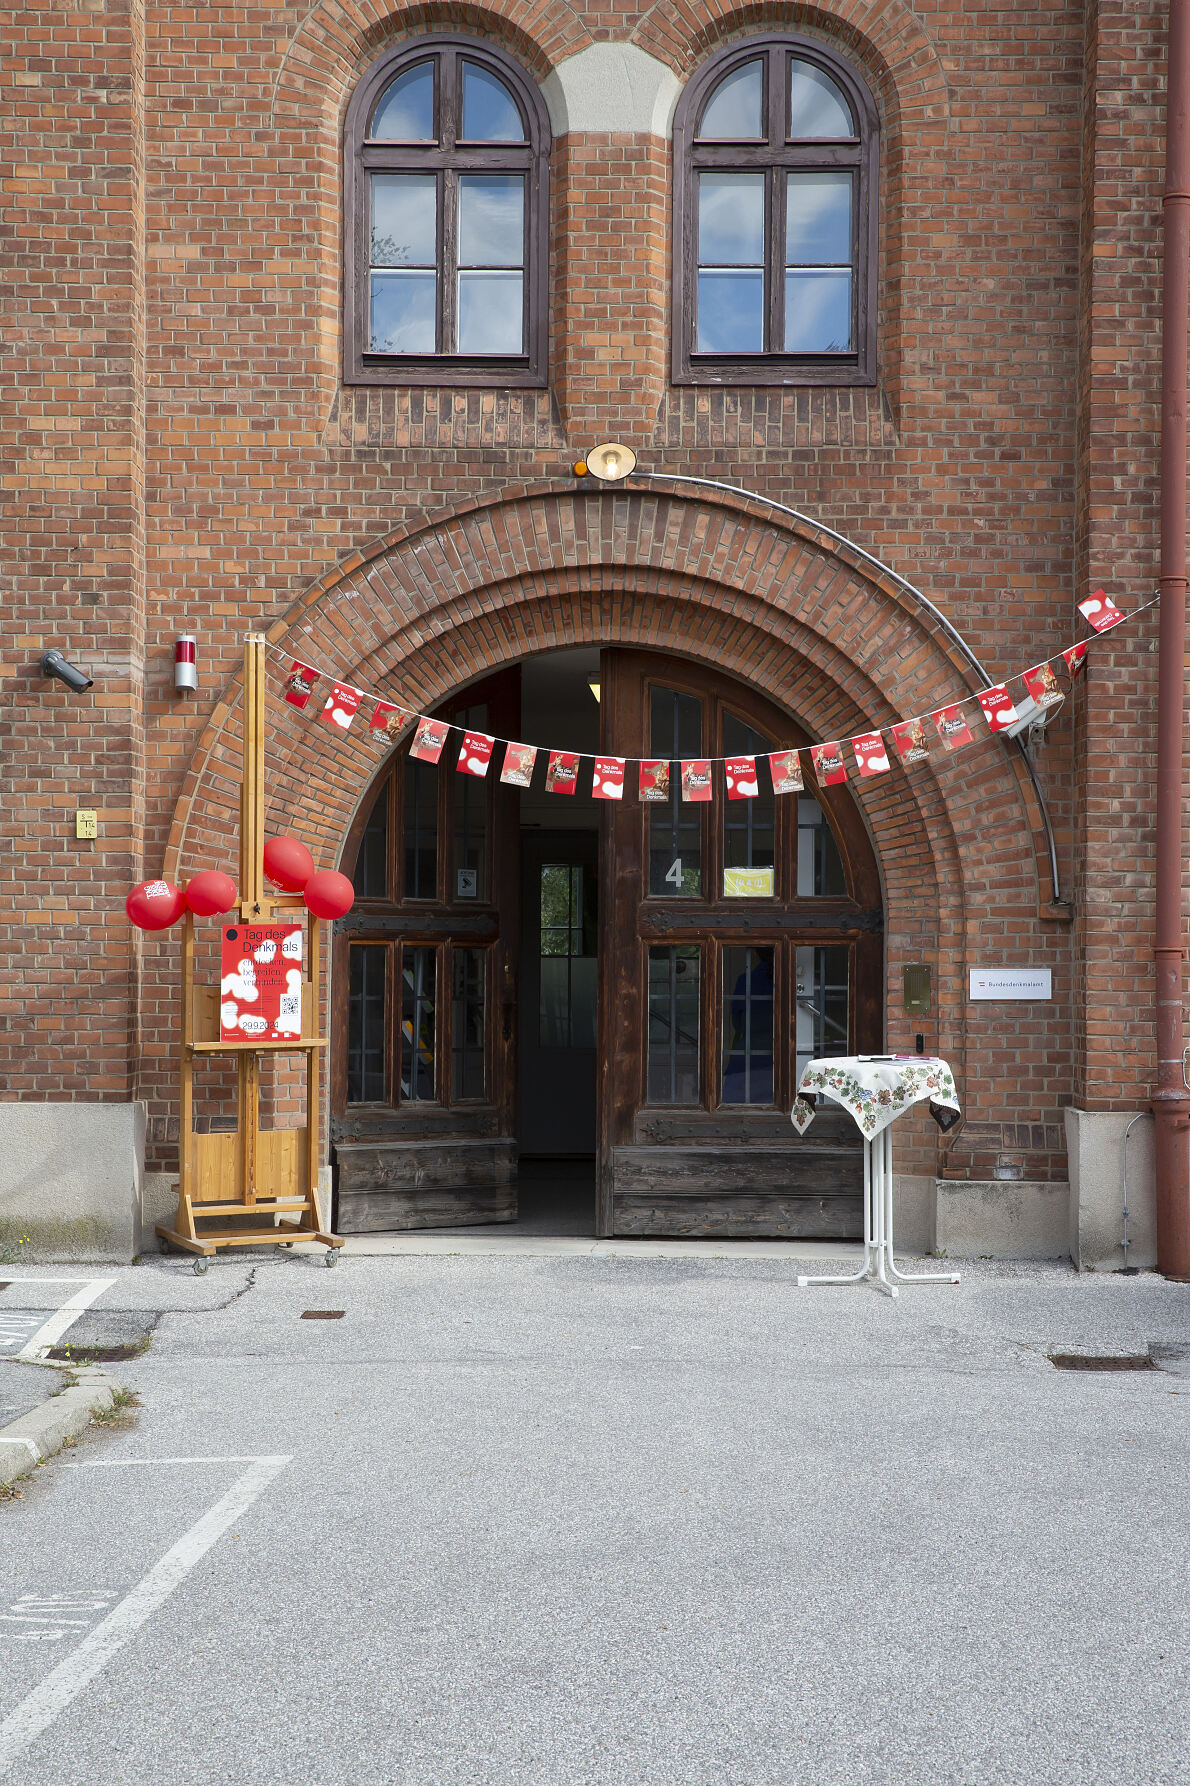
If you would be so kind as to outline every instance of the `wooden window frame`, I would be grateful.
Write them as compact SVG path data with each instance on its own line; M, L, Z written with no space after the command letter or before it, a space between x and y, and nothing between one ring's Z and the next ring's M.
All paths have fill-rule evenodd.
M354 384L545 388L547 384L548 318L548 234L550 126L543 100L533 81L513 58L491 44L463 36L435 34L404 43L378 59L358 83L347 109L344 128L343 287L344 382ZM514 356L445 354L399 355L373 352L369 346L369 176L373 173L440 173L438 255L439 319L452 304L457 260L453 225L457 207L443 203L443 194L460 172L523 172L526 186L526 258L524 270L524 353ZM524 144L457 144L454 118L441 95L449 87L461 109L461 83L456 74L462 58L486 67L509 87L520 104L528 138ZM403 71L421 61L434 61L436 102L439 106L439 140L433 144L368 143L367 125L384 89Z
M674 190L671 381L676 385L819 386L871 386L876 383L877 326L879 117L869 89L852 67L822 43L791 34L773 34L737 42L710 59L687 84L676 109L673 134ZM776 202L786 171L852 169L856 176L853 222L853 275L855 282L855 344L851 353L814 355L769 351L747 356L705 356L694 352L697 272L697 176L701 170L766 173L766 335L773 342L783 315L785 233L783 203ZM711 90L736 67L763 56L766 141L697 143L696 127ZM788 141L788 68L791 57L817 66L843 90L860 125L858 138Z

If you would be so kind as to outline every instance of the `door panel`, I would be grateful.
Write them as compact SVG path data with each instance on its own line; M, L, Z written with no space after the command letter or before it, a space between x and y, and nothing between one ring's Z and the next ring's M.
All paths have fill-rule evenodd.
M604 815L601 939L602 989L599 1233L852 1238L862 1233L862 1143L847 1116L824 1111L804 1139L787 1120L801 1064L814 1054L877 1050L882 1040L882 920L877 866L860 816L846 791L835 789L775 796L762 775L756 800L727 801L719 765L712 800L683 800L678 758L754 754L807 743L788 718L745 687L701 668L644 653L608 651L603 660L602 746L609 754L671 761L668 802L625 800Z
M517 797L492 771L482 779L455 770L458 736L452 733L438 766L409 759L407 741L397 748L363 807L343 864L356 880L357 906L336 925L336 996L332 1126L338 1189L337 1223L346 1232L454 1226L516 1218L515 1064L518 927ZM442 708L435 716L501 736L515 736L519 726L519 671L490 678Z

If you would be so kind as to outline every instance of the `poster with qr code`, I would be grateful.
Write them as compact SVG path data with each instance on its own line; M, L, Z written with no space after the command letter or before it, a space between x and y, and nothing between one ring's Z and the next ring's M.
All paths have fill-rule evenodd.
M298 1039L302 1031L303 926L285 923L248 925L236 923L223 927L220 998L220 1040L225 1041L281 1041Z

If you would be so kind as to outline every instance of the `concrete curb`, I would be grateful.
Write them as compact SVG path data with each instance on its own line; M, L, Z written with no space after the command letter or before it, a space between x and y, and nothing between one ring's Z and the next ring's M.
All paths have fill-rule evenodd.
M77 1379L73 1386L54 1396L0 1430L0 1485L10 1482L59 1449L65 1440L77 1436L89 1423L94 1411L112 1407L118 1386L106 1372L95 1366L72 1367L69 1374Z

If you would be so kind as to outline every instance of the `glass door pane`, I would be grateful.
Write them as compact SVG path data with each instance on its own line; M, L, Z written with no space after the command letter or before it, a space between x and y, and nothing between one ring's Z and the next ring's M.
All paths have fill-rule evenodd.
M722 1103L772 1106L774 1099L774 947L730 946L722 951L723 1047L722 1062Z
M699 946L657 946L648 950L648 1040L647 1099L648 1103L693 1106L700 1104L700 979L701 953Z
M757 774L758 791L754 799L721 799L723 823L723 897L775 897L775 798L766 769ZM755 756L772 750L772 742L731 713L723 714L723 748L725 757Z
M386 1055L388 946L382 944L352 945L349 954L349 981L347 1039L347 1102L352 1103L386 1102L387 1094Z
M436 1094L436 949L406 946L402 951L402 995L400 1052L402 1101L410 1102L435 1101Z
M796 950L796 1040L795 1087L807 1062L811 1059L845 1055L849 1052L849 990L850 950L845 944L825 947L801 947Z
M703 731L702 703L696 696L654 686L650 695L650 746L653 757L669 760L669 801L649 806L649 895L656 897L696 898L703 894L702 859L702 805L681 800L680 759L701 756Z

